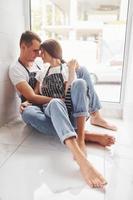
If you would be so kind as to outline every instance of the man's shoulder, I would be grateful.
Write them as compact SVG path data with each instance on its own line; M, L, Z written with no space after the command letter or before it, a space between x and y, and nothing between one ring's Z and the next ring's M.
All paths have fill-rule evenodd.
M20 63L17 61L14 62L10 65L9 70L12 70L10 71L14 70L18 70L18 68L21 69L22 68Z
M23 68L22 65L17 61L13 63L12 63L9 68L9 75L11 76L13 74L26 74L27 73L25 69L24 70L24 66Z
M18 61L13 63L12 63L10 67L9 68L9 77L11 81L13 84L14 85L15 85L23 81L28 81L28 75L25 69L23 69L25 68L21 66L21 63L20 65Z

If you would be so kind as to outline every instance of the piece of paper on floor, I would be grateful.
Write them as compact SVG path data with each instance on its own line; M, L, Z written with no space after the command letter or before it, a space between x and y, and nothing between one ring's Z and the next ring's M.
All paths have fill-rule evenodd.
M50 162L52 162L48 164L48 169L43 172L40 173L42 177L42 182L46 184L52 191L53 192L62 192L69 189L78 188L84 187L86 184L84 180L81 175L79 168L75 161L73 159L69 152L62 152L56 151L58 152L53 152L53 154L51 157Z

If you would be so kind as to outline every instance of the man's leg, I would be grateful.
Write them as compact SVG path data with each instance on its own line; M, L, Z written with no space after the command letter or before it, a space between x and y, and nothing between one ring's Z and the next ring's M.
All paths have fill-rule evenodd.
M113 131L117 131L117 127L113 124L104 119L101 114L100 111L96 111L98 112L91 113L90 123L93 125L102 127Z
M38 131L44 134L51 135L57 135L56 131L53 126L50 119L43 115L45 114L40 110L40 108L36 106L28 106L24 111L22 114L22 117L25 123L28 124L34 128ZM86 130L85 133L85 141L88 142L96 142L100 144L100 145L107 146L111 146L109 145L114 144L114 137L108 135L102 134L104 135L100 135L96 133L90 133L90 132Z
M92 187L102 188L106 183L106 181L98 171L97 173L97 171L86 158L79 146L76 139L76 133L69 119L69 118L65 104L62 100L56 99L52 99L45 109L44 112L51 120L56 131L62 142L63 143L67 144L66 145L72 153L76 161L80 168L82 174L88 185L89 185Z
M92 82L91 79L90 75L88 71L85 67L79 67L76 72L77 74L77 78L80 78L86 81L87 86L88 90L87 88L87 94L89 98L89 110L88 108L90 115L90 123L93 125L101 126L101 127L115 131L117 130L117 127L104 119L101 115L99 110L101 109L101 105L98 97L96 93Z
M56 131L53 126L51 120L47 117L45 116L41 109L37 106L27 106L23 112L22 113L22 118L24 122L28 125L32 126L34 128L38 131L44 134L51 135L57 135Z
M95 133L85 130L85 141L87 142L91 142L99 144L105 147L107 147L113 145L115 142L115 137L111 136L112 135L98 133L94 132Z

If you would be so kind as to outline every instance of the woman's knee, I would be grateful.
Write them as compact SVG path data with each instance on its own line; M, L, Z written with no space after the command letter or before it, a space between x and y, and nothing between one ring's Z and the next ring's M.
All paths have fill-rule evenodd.
M87 90L87 85L85 80L81 79L79 79L75 80L72 84L72 88L71 86L72 91L77 90L79 91L77 92L82 92Z

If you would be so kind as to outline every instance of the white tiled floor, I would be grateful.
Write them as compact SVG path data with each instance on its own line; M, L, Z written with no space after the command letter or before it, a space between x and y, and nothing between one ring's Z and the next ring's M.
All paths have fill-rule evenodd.
M121 120L111 119L114 123L118 125L119 130L116 132L108 131L104 129L88 125L88 129L111 134L116 135L116 144L110 148L106 149L95 144L87 144L88 158L106 178L109 182L104 191L89 188L84 181L81 176L78 168L69 151L63 146L59 142L58 138L54 138L43 135L28 127L20 120L17 120L8 124L0 128L0 200L67 200L79 200L83 199L98 200L133 200L133 132L132 134L133 124L130 122L123 121Z

